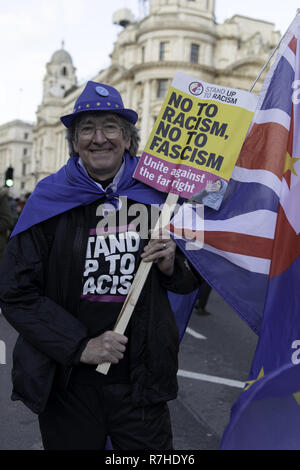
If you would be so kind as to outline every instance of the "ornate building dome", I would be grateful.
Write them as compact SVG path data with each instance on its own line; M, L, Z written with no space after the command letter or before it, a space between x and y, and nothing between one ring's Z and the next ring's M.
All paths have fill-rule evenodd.
M50 60L50 62L54 64L59 65L67 63L73 63L72 60L71 56L66 50L62 48L54 52Z
M73 65L73 61L71 55L64 48L64 41L62 41L62 47L54 52L50 60L46 65L46 74L44 78L44 82L43 101L50 97L62 98L65 94L67 92L75 87L77 83L75 71L77 71Z

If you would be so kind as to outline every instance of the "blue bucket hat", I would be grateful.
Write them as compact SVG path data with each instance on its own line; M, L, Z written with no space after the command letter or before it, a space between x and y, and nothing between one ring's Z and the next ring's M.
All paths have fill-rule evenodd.
M124 105L120 93L114 88L108 85L90 81L88 81L82 93L76 100L72 114L65 115L60 118L61 121L67 128L71 126L73 119L78 115L86 111L108 111L119 115L133 124L137 123L138 115L134 110L124 108Z

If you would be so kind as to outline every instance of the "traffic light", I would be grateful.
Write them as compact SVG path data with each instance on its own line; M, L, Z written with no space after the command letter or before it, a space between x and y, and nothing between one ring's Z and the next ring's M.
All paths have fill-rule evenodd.
M14 169L12 167L8 167L5 174L5 186L8 187L12 187L14 183L13 177Z

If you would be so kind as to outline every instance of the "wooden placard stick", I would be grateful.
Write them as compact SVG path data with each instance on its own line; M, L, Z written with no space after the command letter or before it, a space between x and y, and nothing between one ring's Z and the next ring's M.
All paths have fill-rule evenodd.
M133 282L114 327L114 331L123 335L136 305L143 287L153 263L151 262L146 263L142 260L136 274ZM169 193L167 198L163 206L161 213L154 229L154 233L161 228L168 226L173 212L179 196L177 194ZM109 362L104 362L97 367L96 371L105 375L108 373L111 363Z

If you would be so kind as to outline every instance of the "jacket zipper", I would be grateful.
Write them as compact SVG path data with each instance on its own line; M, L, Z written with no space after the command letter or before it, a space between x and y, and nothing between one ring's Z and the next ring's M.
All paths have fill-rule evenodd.
M79 312L80 300L81 278L80 273L83 273L84 263L84 251L85 229L79 220L79 223L76 228L76 232L73 245L71 260L69 267L69 276L74 278L74 271L75 273L75 278L77 282L75 282L75 289L73 284L72 292L79 292L76 304L74 311L77 316ZM66 373L65 383L65 387L68 386L73 369L73 366L70 366ZM82 214L77 214L79 219L82 219Z

